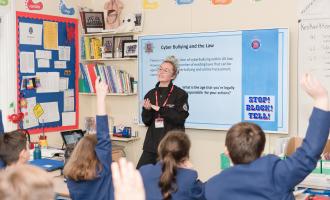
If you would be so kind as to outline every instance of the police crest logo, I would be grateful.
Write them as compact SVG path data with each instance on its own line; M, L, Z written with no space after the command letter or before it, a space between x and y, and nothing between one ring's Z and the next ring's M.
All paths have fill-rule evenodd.
M183 106L183 110L188 111L188 105L185 103Z

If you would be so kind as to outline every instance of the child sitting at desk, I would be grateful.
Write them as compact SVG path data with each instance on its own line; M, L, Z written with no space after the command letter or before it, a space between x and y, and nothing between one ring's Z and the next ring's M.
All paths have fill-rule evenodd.
M0 169L4 168L4 167L15 164L23 164L25 163L29 160L30 156L27 139L25 134L24 132L20 130L15 130L17 131L7 132L9 133L0 134Z
M34 166L24 164L22 165L15 165L8 167L0 172L0 199L3 200L54 200L55 194L52 180L48 173L41 169Z
M67 183L71 198L74 200L91 200L100 199L105 200L114 199L113 187L112 183L110 166L112 162L112 147L109 134L108 119L105 107L105 98L109 87L103 82L99 82L100 78L97 78L95 83L96 87L97 98L96 135L88 135L83 137L78 143L64 168L64 174L68 179Z
M200 199L204 199L204 188L202 183L198 180L198 176L196 171L192 169L192 166L189 160L189 153L191 144L187 135L182 130L172 130L167 133L158 146L158 153L160 161L154 165L152 164L144 165L139 169L141 173L145 187L147 199L158 199L171 200L192 199L196 200Z
M302 84L303 88L314 100L314 108L310 118L306 136L300 148L291 156L284 160L274 155L268 155L260 157L264 149L265 143L265 134L261 128L256 124L245 122L239 123L230 128L227 134L225 142L228 154L234 165L208 180L205 187L205 193L208 200L230 199L237 200L294 200L293 191L294 187L302 181L315 167L326 144L329 133L330 120L329 103L329 99L327 91L319 82L315 80L308 74L303 77Z

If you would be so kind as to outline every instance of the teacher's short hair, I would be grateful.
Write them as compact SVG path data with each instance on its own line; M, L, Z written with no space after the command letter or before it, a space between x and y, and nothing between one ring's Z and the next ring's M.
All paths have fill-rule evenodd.
M171 56L166 57L163 62L164 63L169 63L173 66L173 70L174 80L176 77L179 73L179 62L177 58L175 56L171 55Z

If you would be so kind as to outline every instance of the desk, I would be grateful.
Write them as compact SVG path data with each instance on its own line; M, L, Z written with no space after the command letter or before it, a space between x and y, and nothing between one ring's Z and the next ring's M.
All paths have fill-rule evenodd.
M110 134L111 139L112 141L127 142L132 142L136 141L140 139L140 137L133 137L129 138L119 137L113 136L113 134Z

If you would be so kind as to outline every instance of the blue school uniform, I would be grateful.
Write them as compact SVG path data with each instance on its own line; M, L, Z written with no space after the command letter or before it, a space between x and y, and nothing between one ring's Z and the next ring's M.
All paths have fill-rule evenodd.
M4 129L2 117L2 112L0 109L0 134L4 133Z
M205 199L204 194L204 185L197 179L198 177L197 172L194 170L182 168L177 168L176 182L178 190L172 194L172 200L200 200ZM159 162L154 165L150 164L143 166L139 169L143 180L146 193L147 200L162 200L163 198L160 187L158 185L162 171L162 164Z
M0 135L4 133L4 128L2 118L2 112L0 109ZM5 163L3 162L1 158L0 159L0 169L2 169L6 167Z
M109 134L108 120L108 116L96 116L97 138L97 144L95 150L97 157L102 165L103 168L101 172L99 172L97 178L92 180L80 181L76 181L68 179L67 183L71 198L74 200L114 200L114 193L113 189L111 168L110 168L112 161L112 147Z
M305 139L304 139L301 147L297 149L297 151L285 160L282 160L278 157L274 155L270 155L264 156L248 164L239 164L224 170L222 172L208 180L205 187L205 195L208 200L263 200L293 200L295 199L292 192L295 186L301 182L315 167L325 146L329 134L330 116L330 112L314 108L310 119Z

